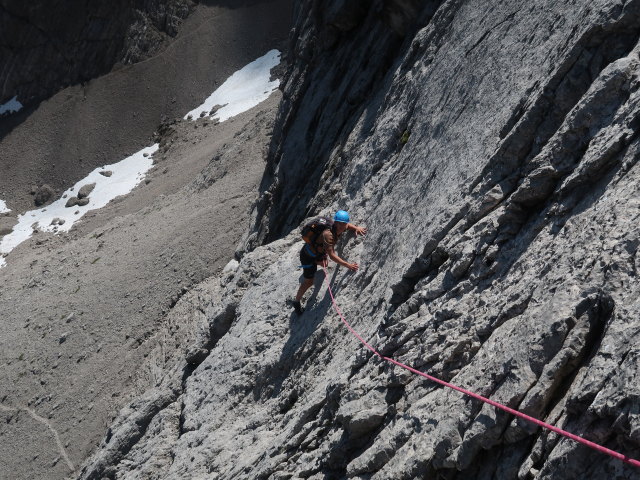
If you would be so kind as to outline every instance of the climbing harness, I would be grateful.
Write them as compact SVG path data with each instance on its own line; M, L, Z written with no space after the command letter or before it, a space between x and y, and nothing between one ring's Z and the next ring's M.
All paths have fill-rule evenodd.
M369 350L382 359L446 387L456 390L464 394L500 409L518 417L561 435L580 443L600 452L611 456L636 467L640 467L640 461L634 459L566 431L494 401L457 386L444 381L408 366L391 358L384 356L362 338L351 326L346 320L335 300L330 284L325 262L323 266L327 287L335 310L348 330Z
M320 255L318 254L313 252L310 245L309 244L305 244L304 248L307 254L313 258L314 258Z

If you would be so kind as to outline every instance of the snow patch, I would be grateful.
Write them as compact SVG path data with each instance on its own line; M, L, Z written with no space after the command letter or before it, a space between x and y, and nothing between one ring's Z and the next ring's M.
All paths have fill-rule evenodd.
M280 83L278 79L270 81L270 70L279 64L281 53L274 49L236 72L208 97L203 104L185 115L185 119L197 120L201 115L217 119L222 122L255 106L268 98L278 87ZM216 105L221 107L211 115L211 111Z
M17 100L17 96L14 96L11 100L0 106L0 115L7 113L12 113L17 112L23 108L23 105Z
M58 233L69 231L75 222L91 210L102 208L115 197L127 194L140 183L153 163L152 156L160 146L156 144L142 150L119 162L96 169L85 178L66 191L59 200L41 209L29 211L18 217L18 223L9 234L5 235L0 242L0 268L6 264L4 258L17 246L31 237L35 228L41 231ZM281 52L274 49L236 72L208 97L202 105L185 115L185 119L197 120L203 115L223 122L257 105L268 98L279 86L280 80L270 81L271 69L280 63ZM93 183L97 184L88 197L89 204L82 206L65 207L69 198L74 197L82 186ZM18 112L23 106L15 97L0 107L0 114ZM0 213L9 212L4 202L0 200ZM110 176L101 174L110 171Z
M65 192L60 199L44 208L30 211L18 216L18 224L14 227L12 232L4 236L0 244L0 268L5 264L3 256L10 252L21 243L30 238L35 228L42 231L51 232L69 231L75 222L91 210L102 208L115 198L128 193L143 180L145 175L153 164L152 156L157 150L160 145L156 144L136 153L115 164L107 165L96 169ZM69 199L75 196L82 186L95 183L95 187L88 197L89 203L84 206L64 207ZM101 172L111 172L110 176L105 176Z

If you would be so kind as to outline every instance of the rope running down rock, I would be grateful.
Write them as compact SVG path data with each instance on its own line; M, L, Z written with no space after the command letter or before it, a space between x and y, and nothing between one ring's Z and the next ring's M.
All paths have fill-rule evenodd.
M326 263L323 267L328 290L335 310L348 330L368 349L382 359L446 387L456 390L466 395L503 410L511 414L580 443L585 445L595 450L613 457L636 467L640 468L640 461L632 458L559 428L494 401L452 384L451 384L401 363L391 358L384 356L362 338L351 326L346 320L335 300L328 277Z

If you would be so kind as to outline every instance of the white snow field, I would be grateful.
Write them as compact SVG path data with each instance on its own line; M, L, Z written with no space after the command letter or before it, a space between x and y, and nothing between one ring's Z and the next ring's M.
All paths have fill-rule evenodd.
M0 214L5 213L7 213L11 211L7 206L5 202L6 201L0 200Z
M222 122L255 106L268 98L273 91L277 89L280 83L278 79L270 82L270 70L279 64L281 53L274 49L237 71L207 98L203 104L185 115L185 119L197 120L201 115L216 119ZM216 106L222 106L212 116L209 112Z
M18 245L32 236L34 229L54 233L70 230L74 223L89 211L103 207L114 198L128 193L141 182L153 163L152 156L160 145L156 144L142 150L119 162L96 169L65 192L60 199L44 208L30 211L18 216L18 223L10 234L3 237L0 243L0 269L6 264L5 257ZM281 53L274 49L236 72L230 77L199 107L188 113L184 118L198 119L203 111L208 116L222 122L255 106L267 99L280 84L279 80L270 81L270 70L279 64ZM82 186L93 183L97 184L89 196L89 203L84 206L64 207L69 198L73 197ZM0 107L0 114L15 108L19 109L23 107L15 98ZM9 212L4 202L0 200L0 213ZM215 105L222 106L212 116L210 112ZM99 172L111 171L112 175L108 178Z
M11 100L0 106L0 115L7 113L14 113L19 111L24 106L17 100L17 96L14 96Z
M64 192L61 198L44 208L30 211L18 216L18 224L14 227L12 232L4 237L0 243L0 268L6 263L3 257L24 241L31 237L35 228L41 231L54 232L69 231L75 222L88 212L92 210L101 208L115 198L128 193L143 180L153 163L152 156L157 150L160 145L156 144L150 147L145 148L117 163L97 168L86 177ZM95 183L95 187L88 197L89 203L84 206L64 207L69 199L75 196L82 186ZM111 176L106 176L99 172L111 172Z

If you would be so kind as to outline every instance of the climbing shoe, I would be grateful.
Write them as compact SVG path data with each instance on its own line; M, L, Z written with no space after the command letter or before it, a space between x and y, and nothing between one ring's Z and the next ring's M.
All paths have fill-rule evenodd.
M300 302L294 299L291 299L287 301L288 305L292 306L297 314L300 315L304 312L304 308L302 306Z

